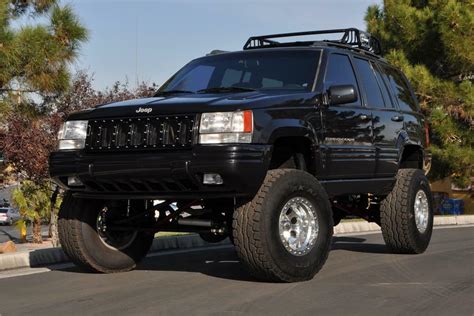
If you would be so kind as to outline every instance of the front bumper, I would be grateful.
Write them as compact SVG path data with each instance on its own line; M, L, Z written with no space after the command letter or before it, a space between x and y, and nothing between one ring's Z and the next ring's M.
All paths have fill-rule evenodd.
M236 197L253 196L257 191L262 183L269 165L271 145L240 144L242 145L201 145L189 150L183 150L160 152L94 153L87 153L82 151L58 152L52 153L50 157L50 174L55 182L78 197L107 199L180 199ZM202 184L203 173L219 173L225 182L221 185L206 185ZM67 185L67 177L78 177L85 186L77 187L71 187Z

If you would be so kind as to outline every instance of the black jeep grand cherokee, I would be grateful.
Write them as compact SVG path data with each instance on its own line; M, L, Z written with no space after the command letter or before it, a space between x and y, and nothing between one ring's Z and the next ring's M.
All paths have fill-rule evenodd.
M293 282L312 278L323 265L330 249L333 229L346 214L355 215L380 224L387 247L396 253L422 253L427 247L431 237L433 221L432 198L426 176L430 160L427 152L428 132L413 91L404 75L381 58L379 42L369 34L355 29L332 30L251 37L240 52L217 51L189 63L166 82L153 98L134 100L103 105L70 116L60 132L59 149L50 156L51 175L67 192L59 214L60 240L65 251L76 264L95 271L112 272L131 270L145 256L157 231L176 231L197 232L207 242L218 242L229 236L242 261L260 279ZM279 42L274 39L320 34L342 34L341 40Z

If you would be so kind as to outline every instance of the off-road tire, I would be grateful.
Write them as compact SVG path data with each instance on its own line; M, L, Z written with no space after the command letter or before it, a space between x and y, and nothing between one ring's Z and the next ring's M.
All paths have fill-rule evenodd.
M77 265L82 268L89 271L106 273L123 272L134 269L139 261L145 257L150 248L154 238L153 234L138 232L135 239L126 248L118 250L109 245L106 245L100 238L96 226L97 216L102 204L100 200L90 200L74 198L71 194L68 193L62 203L58 217L58 227L60 243L67 256Z
M433 219L432 196L428 180L422 171L418 169L399 169L396 179L396 183L392 191L381 203L380 212L381 227L384 240L389 250L394 253L420 254L424 252L428 246L431 238L433 226ZM423 190L428 198L429 212L429 217L426 230L422 233L418 230L414 216L414 205L416 193L420 190Z
M294 282L312 279L317 272L321 269L327 258L330 250L333 230L332 210L325 190L313 176L306 172L294 169L276 169L268 171L264 181L254 198L236 209L233 218L233 233L236 250L241 260L256 278L267 281L282 282ZM286 250L280 238L278 222L280 213L285 203L294 196L306 197L313 205L318 216L319 231L313 248L306 255L296 256Z

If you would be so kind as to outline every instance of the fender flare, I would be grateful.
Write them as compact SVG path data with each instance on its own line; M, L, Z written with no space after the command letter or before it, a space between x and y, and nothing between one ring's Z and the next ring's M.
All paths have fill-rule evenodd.
M271 134L269 140L269 144L273 144L279 139L285 137L301 137L306 139L310 142L313 147L318 145L317 139L315 131L308 127L302 126L286 126L280 127L274 129Z

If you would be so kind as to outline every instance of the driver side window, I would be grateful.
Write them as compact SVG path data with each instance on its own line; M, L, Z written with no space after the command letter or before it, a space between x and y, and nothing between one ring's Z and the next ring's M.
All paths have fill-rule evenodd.
M347 55L339 54L332 54L329 56L328 63L326 69L325 82L325 86L328 88L332 86L343 85L353 85L358 93L359 97L360 95L354 71L349 58ZM360 97L355 102L347 105L352 105L361 106Z

